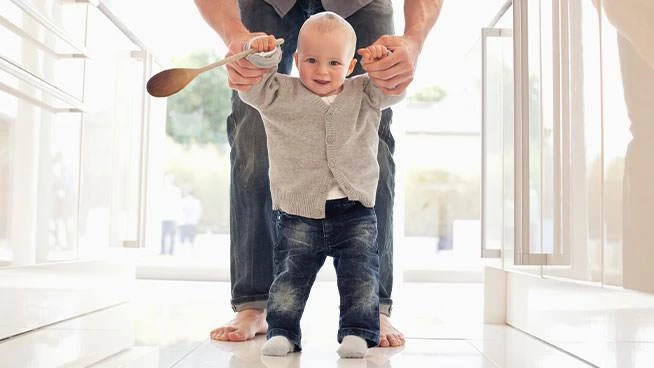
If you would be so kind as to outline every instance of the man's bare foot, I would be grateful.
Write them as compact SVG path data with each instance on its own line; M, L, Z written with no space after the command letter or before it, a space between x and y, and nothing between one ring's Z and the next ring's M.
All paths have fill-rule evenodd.
M392 325L389 317L383 314L380 314L380 340L379 347L396 347L401 346L405 344L405 336Z
M247 309L236 313L235 318L223 326L212 330L210 334L211 339L221 341L244 341L252 339L258 334L263 334L267 332L268 326L266 320L266 314L265 310L259 309Z

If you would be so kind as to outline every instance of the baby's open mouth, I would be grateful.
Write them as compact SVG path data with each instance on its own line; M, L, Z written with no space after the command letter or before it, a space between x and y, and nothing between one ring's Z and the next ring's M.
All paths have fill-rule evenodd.
M321 80L314 80L314 82L316 82L318 84L325 85L329 83L329 81Z

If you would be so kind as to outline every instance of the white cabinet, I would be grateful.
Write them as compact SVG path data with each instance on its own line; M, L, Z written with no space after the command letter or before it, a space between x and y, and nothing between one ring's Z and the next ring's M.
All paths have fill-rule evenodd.
M135 271L128 258L114 257L114 252L124 256L125 248L144 246L145 214L150 120L164 121L165 102L154 102L146 97L145 82L154 60L145 47L101 1L27 0L2 0L0 8L0 266L0 287L3 318L0 339L129 300Z
M3 46L0 50L0 117L3 146L0 155L0 166L6 175L0 183L1 206L0 249L2 261L14 265L24 265L50 261L75 259L77 250L77 215L79 184L80 137L83 111L84 44L85 32L77 27L63 26L70 21L76 25L86 23L86 5L55 2L10 0L0 4L0 41Z
M151 107L160 110L166 105L150 104L144 89L146 75L150 73L152 58L145 47L102 2L33 0L9 0L0 4L0 112L0 259L4 264L23 265L64 260L101 259L114 248L143 245L148 130L150 116L162 116L159 112L151 113Z

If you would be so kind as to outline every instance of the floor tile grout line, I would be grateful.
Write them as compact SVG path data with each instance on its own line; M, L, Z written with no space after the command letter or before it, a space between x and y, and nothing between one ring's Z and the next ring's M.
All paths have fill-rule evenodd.
M499 363L494 360L483 352L468 340L466 338L465 342L475 350L479 352L481 356L482 356L493 364L494 367L499 368L504 368L500 366Z
M120 350L103 358L97 360L97 361L93 362L86 366L86 368L89 368L108 362L113 359L131 349L131 348L128 347Z
M173 368L175 367L179 364L183 362L187 357L196 351L201 347L209 343L210 343L210 339L207 339L200 343L196 346L188 351L188 352L181 357L177 360L171 365L170 364L169 368Z
M552 348L588 365L595 368L600 368L600 367L590 362L589 361L561 348L543 339L529 333L508 323L505 325L519 332L540 342Z
M25 335L49 328L53 329L54 326L58 324L71 321L75 319L87 316L95 313L104 311L124 304L129 303L129 301L124 301L111 305L87 312L67 318L39 326L39 327L29 329L29 330L14 334L10 336L6 337L0 339L0 344L16 339ZM68 329L56 329L59 330L70 330ZM80 330L78 329L71 329L74 330Z

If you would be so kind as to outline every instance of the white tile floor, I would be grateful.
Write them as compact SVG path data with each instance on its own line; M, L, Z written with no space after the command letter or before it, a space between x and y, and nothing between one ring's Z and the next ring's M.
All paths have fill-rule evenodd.
M95 261L82 261L78 262L61 262L25 267L0 267L0 340L66 319L84 314L111 305L122 303L130 299L134 277L133 268L123 262Z
M137 281L136 292L131 302L63 322L0 342L0 367L164 367L231 367L304 368L439 367L498 368L521 367L585 367L589 366L569 355L509 327L482 324L482 284L433 284L397 283L394 295L396 301L393 320L408 336L406 347L391 349L372 348L365 360L341 360L336 353L337 343L335 338L338 315L336 285L332 282L320 282L315 285L303 319L303 352L284 358L262 358L259 352L264 336L245 343L221 343L208 340L208 331L232 317L228 304L229 288L228 283L202 282Z

